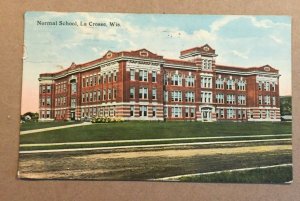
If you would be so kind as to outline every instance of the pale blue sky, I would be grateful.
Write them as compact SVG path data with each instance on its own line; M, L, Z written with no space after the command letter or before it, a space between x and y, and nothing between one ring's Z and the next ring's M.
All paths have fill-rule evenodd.
M79 64L102 57L109 50L115 51L134 50L145 48L164 57L178 59L180 51L193 47L208 44L215 49L218 56L216 60L218 64L249 67L268 64L278 69L282 75L280 79L280 95L291 95L291 18L286 16L261 16L185 15L149 14L123 14L101 13L68 13L46 12L26 12L25 17L25 48L24 53L22 113L28 111L38 111L38 77L40 73L58 71L74 62ZM37 26L37 20L47 21L108 22L113 21L121 23L121 28L104 27L58 26Z

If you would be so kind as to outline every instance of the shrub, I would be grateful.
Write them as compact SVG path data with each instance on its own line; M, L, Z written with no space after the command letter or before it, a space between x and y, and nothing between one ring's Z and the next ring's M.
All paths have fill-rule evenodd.
M119 117L93 117L91 120L92 123L112 123L123 122L124 120L123 118Z

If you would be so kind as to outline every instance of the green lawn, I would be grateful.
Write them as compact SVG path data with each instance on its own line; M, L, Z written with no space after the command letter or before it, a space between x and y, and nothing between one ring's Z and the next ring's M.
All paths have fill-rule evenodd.
M26 122L21 124L20 130L23 131L37 129L53 127L60 126L76 124L80 123L82 122L71 122L61 121L45 122L32 122L28 121Z
M288 182L292 180L292 166L286 166L282 167L276 167L264 169L260 169L241 171L229 172L225 172L206 175L193 176L189 177L183 177L179 180L181 181L190 182L202 182L235 183L281 183Z
M211 123L195 122L171 122L129 122L105 124L96 124L50 131L19 136L21 144L34 143L77 142L94 141L117 140L148 139L171 138L197 137L214 136L254 135L281 134L290 134L292 129L291 122L277 122L275 123L267 122L215 122Z

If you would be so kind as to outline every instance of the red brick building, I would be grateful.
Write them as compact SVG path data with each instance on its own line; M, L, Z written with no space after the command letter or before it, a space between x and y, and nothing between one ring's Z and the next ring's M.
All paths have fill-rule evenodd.
M108 51L102 58L79 65L73 63L70 67L60 72L40 74L39 80L40 84L39 105L40 120L80 120L87 117L100 116L110 116L121 117L127 120L186 120L209 121L225 120L242 121L280 121L279 96L279 72L270 66L252 67L247 68L218 65L215 61L216 57L215 50L208 45L185 50L180 52L180 60L168 59L144 49L133 51L112 52Z

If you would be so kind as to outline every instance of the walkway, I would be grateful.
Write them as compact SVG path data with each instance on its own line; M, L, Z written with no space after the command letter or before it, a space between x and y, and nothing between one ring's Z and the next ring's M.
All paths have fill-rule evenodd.
M20 132L20 135L24 135L29 134L42 132L47 131L62 129L67 128L77 127L82 126L90 125L93 123L89 122L83 122L85 123L76 124L61 126L46 128L38 129L23 131Z

